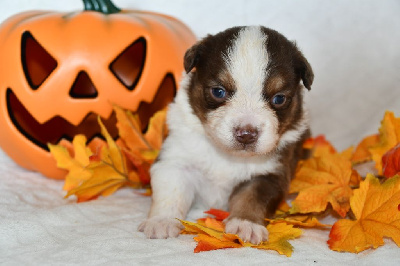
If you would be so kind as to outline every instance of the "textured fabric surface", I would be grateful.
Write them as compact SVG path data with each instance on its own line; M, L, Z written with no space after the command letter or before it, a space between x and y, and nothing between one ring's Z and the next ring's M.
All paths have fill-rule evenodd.
M376 132L385 110L391 110L400 117L400 18L400 1L376 1L272 1L254 0L216 1L212 0L172 1L159 0L145 1L114 0L118 6L163 12L178 17L190 26L199 37L237 25L264 25L280 31L291 40L295 40L313 67L316 77L311 91L306 93L307 103L311 114L313 134L325 134L339 150L355 144L365 135ZM288 258L272 251L262 251L249 248L213 251L193 254L195 243L190 236L181 236L177 239L149 240L135 229L145 219L152 199L137 195L133 190L124 189L109 197L78 204L72 199L63 199L62 182L47 179L39 174L21 169L0 150L0 265L59 265L68 264L91 265L105 264L212 265L252 264L289 265L400 265L400 249L388 238L384 246L357 254L339 253L329 250L327 243L329 231L307 230L301 238L291 241L294 247L292 257ZM79 10L82 6L81 1L16 0L0 2L0 21L17 12L31 9ZM193 210L187 218L192 220L202 216L202 210Z

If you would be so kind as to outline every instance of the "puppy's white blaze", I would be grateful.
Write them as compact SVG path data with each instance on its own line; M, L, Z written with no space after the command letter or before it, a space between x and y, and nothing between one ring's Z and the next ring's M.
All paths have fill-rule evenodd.
M261 27L257 26L243 28L239 33L237 37L234 41L232 46L228 51L224 58L227 68L235 82L238 91L245 93L250 96L253 95L262 95L263 84L267 76L267 72L266 72L269 61L269 59L266 47L267 40L267 36L262 32Z
M278 126L278 120L275 114L268 106L263 98L263 91L264 83L268 75L267 68L269 61L268 53L266 47L267 37L258 26L244 28L240 31L225 55L224 59L228 72L234 81L236 89L234 96L229 100L227 104L208 114L208 125L211 130L207 130L210 137L216 141L216 143L230 150L236 150L238 146L234 134L236 128L249 125L257 128L260 134L254 150L252 152L259 154L266 154L276 147L279 136L277 132Z

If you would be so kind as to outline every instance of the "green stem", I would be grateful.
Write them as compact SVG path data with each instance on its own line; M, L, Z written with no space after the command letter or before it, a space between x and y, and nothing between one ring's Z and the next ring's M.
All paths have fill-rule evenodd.
M88 11L95 11L100 12L104 14L110 14L119 13L121 10L113 4L111 0L83 0L85 10Z

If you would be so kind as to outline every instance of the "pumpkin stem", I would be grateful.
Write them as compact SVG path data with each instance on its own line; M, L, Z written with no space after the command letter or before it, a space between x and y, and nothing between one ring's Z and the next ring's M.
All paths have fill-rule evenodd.
M110 14L119 13L121 10L113 4L111 0L83 0L84 6L86 11L95 11L100 12L104 14Z

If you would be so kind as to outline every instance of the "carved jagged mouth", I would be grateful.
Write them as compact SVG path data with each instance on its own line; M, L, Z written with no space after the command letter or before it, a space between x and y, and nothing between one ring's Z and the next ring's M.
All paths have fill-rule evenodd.
M56 144L62 139L65 139L71 141L76 134L84 134L89 142L96 137L100 137L100 128L97 121L97 114L93 113L89 113L82 121L79 125L75 126L73 125L63 118L59 116L55 116L48 121L42 124L35 119L23 105L12 91L11 89L7 89L6 99L7 97L7 107L9 115L15 127L28 139L43 149L48 150L47 143ZM116 116L114 112L112 112L108 119L102 119L102 121L111 135L114 139L118 138L118 131L116 127Z
M59 116L55 116L48 121L42 124L37 121L24 106L9 87L6 93L7 109L11 120L20 133L33 143L47 151L48 151L47 143L56 144L63 139L71 141L76 134L84 134L89 142L96 137L101 137L101 131L97 121L98 114L93 113L89 113L82 121L79 125L75 126L70 123L65 119ZM160 85L151 103L141 102L136 112L137 112L140 118L142 126L142 130L145 131L149 121L153 114L167 106L173 99L176 93L176 85L175 80L172 74L167 74ZM111 135L114 139L118 139L118 130L116 126L117 121L115 112L111 112L113 113L106 119L101 120Z

